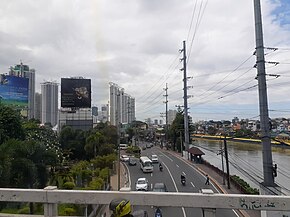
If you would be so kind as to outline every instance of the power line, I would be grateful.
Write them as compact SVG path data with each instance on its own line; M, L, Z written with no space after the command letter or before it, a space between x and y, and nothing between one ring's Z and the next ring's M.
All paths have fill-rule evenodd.
M202 7L203 1L201 2L198 14L195 28L193 36L191 41L189 50L188 55L187 63L189 63L191 52L193 44L193 42L197 33L197 31L199 27L204 14L206 8L208 3L208 0L207 0L205 5L202 11ZM201 11L201 16L200 14Z
M236 71L243 65L252 58L253 54L250 56L240 64L232 71L225 76L224 78L219 81L214 85L212 87L205 91L200 95L197 97L201 97L202 96L211 90L226 79L226 78Z
M152 93L152 94L147 96L147 98L146 95L151 91L155 89L154 88L168 73L169 75L169 72L178 58L179 58L179 54L178 54L171 63L170 65L163 75L153 84L151 88L149 88L140 98L139 96L139 100L140 100L146 96L145 100L152 96L154 94L154 90ZM158 88L157 86L156 91ZM176 65L175 68L177 67ZM178 64L179 66L179 63Z

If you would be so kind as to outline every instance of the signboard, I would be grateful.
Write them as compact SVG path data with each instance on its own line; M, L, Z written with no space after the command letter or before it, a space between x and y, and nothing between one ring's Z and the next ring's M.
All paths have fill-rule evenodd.
M83 79L65 78L61 78L61 107L66 108L91 108L91 80L89 79Z
M1 74L0 77L0 102L7 105L13 105L18 106L23 108L28 106L28 97L29 83L29 79L24 77L20 77Z

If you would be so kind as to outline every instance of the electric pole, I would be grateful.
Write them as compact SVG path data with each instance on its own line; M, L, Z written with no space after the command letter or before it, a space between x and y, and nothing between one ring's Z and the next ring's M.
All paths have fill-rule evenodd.
M120 147L120 123L119 116L120 112L119 108L121 107L118 107L116 111L116 121L117 135L117 139L118 155L118 160L117 158L118 166L118 192L120 189L120 177L121 169L120 154L120 150L121 152ZM120 93L118 93L117 96L117 105L119 101L120 104Z
M167 93L168 87L166 82L166 88L164 88L165 93L166 94L162 96L165 96L165 100L164 102L166 106L165 113L166 124L165 129L165 136L166 148L168 145L168 91Z
M187 68L186 64L187 60L186 59L186 43L187 42L183 41L183 48L179 51L183 53L183 58L180 60L183 61L183 68L179 70L183 71L183 83L184 97L183 95L184 101L184 139L185 151L189 152L188 151L189 147L189 134L188 117L188 105L187 101L188 97L187 92Z
M263 167L264 181L264 185L270 187L274 187L273 166L271 147L270 129L269 122L268 108L266 79L265 66L264 51L263 36L262 21L260 0L254 0L255 29L256 43L256 55L257 75L259 95L259 108L260 112L261 132L262 149L263 157Z
M230 189L230 176L229 167L228 152L227 148L226 133L224 136L224 148L226 163L227 175L227 179L228 189Z

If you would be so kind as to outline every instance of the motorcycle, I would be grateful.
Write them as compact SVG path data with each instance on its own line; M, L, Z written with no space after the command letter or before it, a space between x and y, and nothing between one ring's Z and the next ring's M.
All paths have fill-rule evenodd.
M163 169L163 166L161 165L160 164L159 169L162 173Z
M155 212L155 217L162 217L162 213L160 208L158 206Z
M186 183L186 181L185 177L184 179L181 179L181 183L184 187Z

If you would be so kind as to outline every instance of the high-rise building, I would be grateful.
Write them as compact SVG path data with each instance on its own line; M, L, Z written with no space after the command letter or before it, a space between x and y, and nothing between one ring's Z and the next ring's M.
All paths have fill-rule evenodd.
M168 124L171 125L174 120L176 116L177 112L176 110L171 110L171 108L168 112Z
M110 87L110 95L109 106L110 122L113 126L117 124L117 122L122 123L130 123L135 120L135 99L129 95L125 93L124 89L113 83L109 83Z
M35 93L35 99L34 114L34 118L41 121L42 119L41 115L42 109L42 101L41 97L42 98L40 93Z
M10 66L9 76L10 75L18 77L24 77L29 79L28 99L28 109L27 115L28 119L34 118L35 96L35 70L33 69L29 69L29 67L28 65L24 65L21 61L21 63L14 66Z
M108 121L109 115L109 107L107 103L106 105L102 105L100 111L98 113L98 122L101 122L106 123Z
M57 125L58 111L58 84L54 82L45 82L41 84L42 103L42 107L41 118L43 124L46 124L50 123L52 127L53 126Z
M158 125L158 119L154 119L154 125Z
M92 115L94 116L98 116L98 107L96 106L92 106Z

